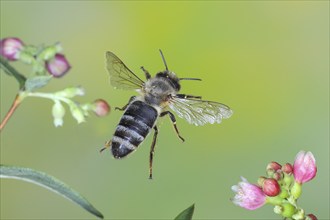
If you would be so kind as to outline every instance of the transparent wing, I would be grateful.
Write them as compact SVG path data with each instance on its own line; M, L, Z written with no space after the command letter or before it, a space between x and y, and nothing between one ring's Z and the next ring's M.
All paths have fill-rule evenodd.
M130 70L128 68L116 55L109 51L107 53L106 51L106 56L107 70L110 76L110 84L116 88L134 90L139 89L143 86L144 82Z
M221 123L222 119L226 119L230 117L234 112L227 106L223 104L215 102L202 100L198 99L193 99L187 98L189 99L174 97L170 102L169 106L172 110L176 112L178 116L188 121L188 123L193 124L197 126L204 125L208 123L212 124L215 123Z

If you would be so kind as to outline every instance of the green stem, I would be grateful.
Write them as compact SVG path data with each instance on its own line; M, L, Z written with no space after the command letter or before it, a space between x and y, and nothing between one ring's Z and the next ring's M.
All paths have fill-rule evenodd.
M25 85L26 77L21 74L15 69L1 56L0 57L0 68L2 68L6 74L7 73L9 75L14 76L16 80L17 80L19 84L19 87L22 91Z
M62 101L67 104L70 105L73 101L69 99L64 97L60 97L55 95L51 93L47 93L33 92L25 92L25 95L31 97L38 97L45 98L49 99Z

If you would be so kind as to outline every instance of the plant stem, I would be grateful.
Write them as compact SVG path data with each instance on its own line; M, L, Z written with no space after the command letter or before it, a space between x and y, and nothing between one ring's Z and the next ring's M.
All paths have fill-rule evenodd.
M16 96L14 101L12 105L0 125L0 133L4 127L7 123L10 118L13 114L14 112L17 108L23 99L21 97L19 92Z
M21 74L15 69L1 56L0 57L0 66L4 71L6 73L9 75L14 76L16 80L17 80L19 84L19 88L22 89L23 89L25 84L26 78L26 77Z

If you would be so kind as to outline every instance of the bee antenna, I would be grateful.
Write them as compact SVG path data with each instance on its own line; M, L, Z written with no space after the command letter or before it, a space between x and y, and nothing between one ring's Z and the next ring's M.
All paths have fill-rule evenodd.
M164 56L161 50L162 49L159 49L162 59L167 71L168 71L168 67L165 60Z
M201 79L199 78L179 78L179 80L194 80L201 81Z

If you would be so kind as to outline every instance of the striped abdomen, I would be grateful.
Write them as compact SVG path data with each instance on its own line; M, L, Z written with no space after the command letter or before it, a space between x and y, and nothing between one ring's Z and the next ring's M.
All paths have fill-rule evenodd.
M124 113L117 127L114 135L111 142L111 149L112 153L115 158L120 158L124 157L136 149L139 145L145 138L153 127L158 117L158 114L155 108L141 101L136 100L132 102L127 108Z

